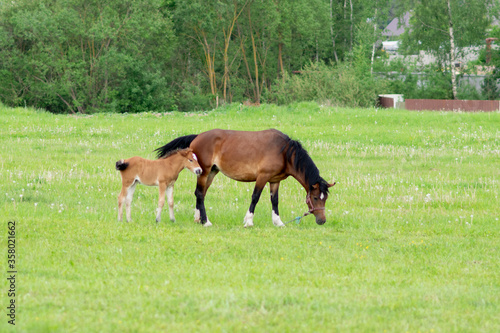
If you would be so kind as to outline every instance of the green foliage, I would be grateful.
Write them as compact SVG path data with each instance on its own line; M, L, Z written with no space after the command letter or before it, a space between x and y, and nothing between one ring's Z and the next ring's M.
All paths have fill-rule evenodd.
M458 87L457 99L462 100L480 100L484 99L480 92L479 93L475 86L468 84L460 84L459 89Z
M408 54L414 54L421 50L430 51L436 54L441 61L447 59L450 52L450 41L449 30L450 20L448 8L448 1L436 0L406 0L402 1L405 5L400 7L400 13L411 10L410 25L412 29L407 29L402 36L402 43L401 50L406 49ZM455 38L455 47L460 48L473 45L478 45L484 42L485 35L491 19L488 15L488 8L492 2L491 0L468 0L466 6L462 0L449 0L451 8L451 23L453 26Z
M493 73L486 76L481 86L483 97L487 100L493 100L500 99L500 92L498 86L498 82L500 79L500 69L496 67Z
M125 3L121 1L92 2L80 0L36 1L21 0L2 10L0 50L3 72L8 74L6 79L0 81L0 95L5 102L11 105L32 105L57 113L70 111L83 113L110 110L134 112L167 108L173 104L168 86L165 82L166 62L172 49L174 39L170 21L161 11L162 0L144 0Z
M360 53L355 51L353 56L360 62L345 63L335 66L327 65L323 63L311 63L303 68L300 74L291 76L286 75L281 79L276 81L275 84L266 95L267 102L275 102L278 104L287 104L300 101L318 101L335 105L355 107L363 107L374 106L377 100L378 95L384 86L384 82L371 77L369 73L369 66Z
M389 0L368 1L320 0L267 1L237 0L204 1L200 0L141 0L135 1L69 0L3 1L0 5L0 100L7 105L43 108L54 113L133 112L207 109L215 106L216 99L222 104L247 100L276 102L321 100L340 105L374 105L377 94L389 91L405 91L407 96L437 96L446 99L447 74L428 76L429 85L415 85L411 78L398 82L392 80L387 89L387 81L374 79L367 73L384 71L382 61L371 62L373 46L381 38L380 31L392 16L413 8L412 27L403 38L403 47L412 53L420 49L434 51L444 69L450 43L446 36L448 20L444 2L433 0L418 1L406 0L394 3ZM491 18L498 10L498 6L489 6L492 1L469 1L465 7L457 0L451 0L457 47L476 45L483 40ZM295 71L326 70L323 74L295 77ZM315 79L323 80L320 86L330 90L322 92L313 84ZM493 51L492 63L498 63L498 51ZM340 83L326 82L332 78L349 88L343 90ZM285 94L292 91L298 95L278 95L278 91ZM499 31L493 30L491 36L497 36ZM375 49L375 56L383 54Z
M214 97L211 95L207 95L203 93L199 86L185 82L180 92L177 104L181 110L186 110L201 111L210 109L214 104Z

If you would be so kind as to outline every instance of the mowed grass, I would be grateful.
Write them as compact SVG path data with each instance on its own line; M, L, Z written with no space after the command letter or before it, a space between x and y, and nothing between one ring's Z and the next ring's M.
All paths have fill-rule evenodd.
M499 207L500 171L500 113L452 113L323 107L311 102L285 107L264 105L259 108L248 108L236 105L210 112L121 115L66 116L31 110L0 107L0 208L2 249L6 253L7 221L16 220L17 260L17 306L16 332L238 332L500 332L500 211ZM243 229L243 218L249 206L253 183L238 183L218 174L206 197L207 214L214 226L206 229L193 222L195 175L182 171L174 191L176 223L170 223L166 209L159 224L155 223L154 214L158 197L157 188L139 186L135 191L131 223L117 223L117 196L121 186L119 173L114 169L115 161L136 155L154 159L153 150L179 136L197 133L214 128L243 130L278 129L303 143L327 181L336 181L326 205L327 224L319 227L311 216L280 229L273 226L267 185L256 210L254 229ZM285 222L307 211L304 189L291 177L280 186L280 213ZM8 307L6 275L1 284L2 308ZM6 314L0 324L0 332L9 329ZM6 254L0 266L7 273Z

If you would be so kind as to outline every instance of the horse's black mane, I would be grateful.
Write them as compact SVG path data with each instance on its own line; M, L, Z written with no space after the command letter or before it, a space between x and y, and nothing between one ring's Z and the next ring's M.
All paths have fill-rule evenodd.
M197 135L188 135L180 137L179 137L175 139L163 146L156 149L154 150L157 154L157 158L163 158L171 155L170 153L181 149L188 148L193 140L195 139Z
M299 141L293 140L286 136L286 142L282 149L285 153L288 161L293 164L294 168L300 172L304 172L305 179L309 186L309 190L312 191L313 185L318 184L321 193L329 193L329 189L328 182L321 177L318 169L306 150L302 146L302 145Z

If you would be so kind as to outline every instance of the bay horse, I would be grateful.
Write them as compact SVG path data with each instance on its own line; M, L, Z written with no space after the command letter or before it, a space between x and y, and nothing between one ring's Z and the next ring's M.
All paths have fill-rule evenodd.
M126 204L126 218L129 223L131 219L131 204L136 185L137 183L149 186L159 186L159 196L158 207L156 211L156 222L160 222L161 214L165 201L165 192L168 201L170 220L175 223L175 218L173 208L173 188L179 174L185 167L197 175L201 174L202 170L198 162L196 154L194 154L192 149L173 150L163 158L156 160L149 160L137 156L127 159L123 159L116 162L116 169L120 171L122 182L122 187L118 199L118 221L122 221L123 207L124 200Z
M294 177L305 189L307 193L306 200L309 210L305 215L312 213L316 219L316 223L320 225L326 223L325 210L325 203L328 197L330 187L336 183L330 184L321 177L318 169L307 152L302 146L300 142L290 139L286 134L274 129L253 132L249 131L240 131L215 129L196 135L189 135L177 138L155 150L159 158L176 149L190 147L198 157L202 173L198 178L195 192L196 200L195 221L200 222L205 226L212 226L206 215L204 200L207 191L217 173L221 172L230 178L243 182L256 182L252 196L250 206L244 218L244 227L253 227L254 212L264 186L269 182L271 196L273 225L281 227L285 225L279 216L278 201L278 193L280 182L290 176Z

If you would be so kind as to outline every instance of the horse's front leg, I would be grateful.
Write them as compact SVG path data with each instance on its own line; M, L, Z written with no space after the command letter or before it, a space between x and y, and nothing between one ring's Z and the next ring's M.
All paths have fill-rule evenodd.
M253 225L253 221L254 213L256 205L258 202L261 194L266 182L257 180L252 196L252 198L250 206L248 211L245 216L244 221L244 227L252 227Z
M161 213L165 202L165 198L166 184L164 183L160 183L159 186L159 194L158 207L156 211L156 221L157 223L161 221Z
M280 183L278 182L276 183L270 183L271 200L272 206L272 220L274 225L278 227L284 227L285 225L282 221L279 215L278 202L279 204L279 197L278 192Z
M174 184L172 183L167 187L166 192L167 200L169 208L169 216L171 221L174 222L175 222L174 210L174 201L173 196Z

